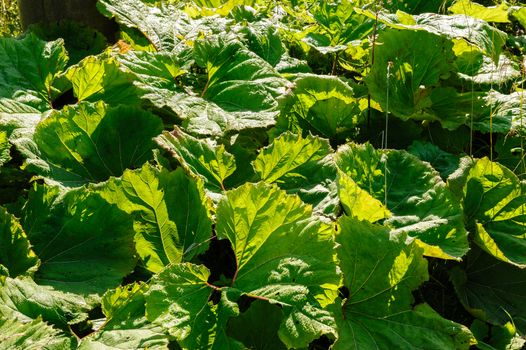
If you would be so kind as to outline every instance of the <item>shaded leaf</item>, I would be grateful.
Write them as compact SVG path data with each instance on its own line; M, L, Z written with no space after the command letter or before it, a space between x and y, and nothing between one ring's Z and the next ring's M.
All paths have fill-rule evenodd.
M475 247L467 256L465 267L455 267L449 273L459 299L467 310L474 316L493 325L505 326L509 323L514 324L520 336L526 334L526 302L526 287L526 271L496 259L493 256Z
M34 143L27 143L19 146L19 150L27 157L26 168L43 176L51 182L70 187L79 186L89 182L98 182L106 180L111 176L120 176L125 169L138 167L151 158L154 145L152 138L162 131L162 123L160 119L151 113L136 108L124 106L109 107L101 102L94 104L83 103L75 107L67 107L62 111L53 113L38 125L34 137Z
M65 68L68 58L64 45L63 40L48 42L43 41L33 34L28 34L21 40L5 37L0 38L0 87L0 97L11 98L42 111L50 109L51 105L52 84L57 75Z
M45 186L36 186L29 196L24 212L22 223L35 252L41 260L41 264L35 275L35 281L40 284L50 285L58 290L85 295L102 293L120 283L123 277L132 271L136 263L132 219L114 205L109 204L96 193L85 188L69 191L61 196L58 189Z
M0 265L3 271L0 274L7 272L7 276L14 277L20 275L31 274L37 269L40 262L38 258L33 251L25 233L17 219L6 211L5 209L0 207Z

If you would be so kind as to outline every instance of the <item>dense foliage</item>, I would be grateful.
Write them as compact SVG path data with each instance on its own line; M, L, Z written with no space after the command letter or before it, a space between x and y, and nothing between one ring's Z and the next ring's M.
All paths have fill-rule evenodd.
M117 42L72 21L32 27L20 37L0 37L0 343L2 349L441 349L521 349L526 341L526 166L523 142L526 135L525 54L526 7L515 3L487 4L462 0L324 1L195 0L191 1L99 0L98 9L121 26Z

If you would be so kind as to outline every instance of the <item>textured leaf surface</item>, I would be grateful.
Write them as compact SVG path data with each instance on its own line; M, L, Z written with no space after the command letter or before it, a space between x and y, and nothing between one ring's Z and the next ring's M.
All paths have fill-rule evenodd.
M38 185L30 194L29 199L25 207L22 223L35 252L41 260L41 264L35 276L36 283L52 285L55 289L85 295L105 292L109 288L117 286L127 274L131 272L136 262L132 219L115 206L108 203L97 194L85 188L68 192L60 197L58 189Z
M452 63L454 61L453 46L452 42L440 36L422 31L414 31L390 29L381 33L378 38L379 45L375 52L375 62L366 80L372 98L379 103L383 109L405 120L409 118L423 119L428 118L435 119L436 117L427 117L423 116L432 104L430 95L434 88L438 86L441 80L449 78L454 69Z
M17 219L6 211L5 209L0 207L0 271L0 275L7 271L7 276L14 277L20 275L31 274L36 270L40 262L38 258L33 251L25 233Z
M131 105L138 102L137 93L132 83L133 76L119 70L118 64L115 59L109 58L102 56L98 57L90 56L83 60L77 65L71 68L67 71L66 75L72 84L74 94L79 101L83 101L96 102L101 100L113 105L120 104L124 104Z
M495 325L505 326L509 322L513 323L521 335L526 334L526 271L496 259L489 254L479 249L474 249L467 255L465 268L457 267L450 271L450 276L458 296L465 308L474 316Z
M29 278L18 278L16 279L8 278L0 284L0 310L3 316L11 319L15 319L21 322L29 322L40 317L45 321L59 328L67 329L68 324L75 324L83 321L88 318L88 312L91 308L91 304L80 296L68 293L64 293L47 286L39 286L34 281Z
M337 242L341 245L338 254L344 278L344 285L349 289L349 297L340 305L336 304L337 321L339 337L333 349L374 349L393 348L416 349L469 349L471 334L465 327L442 318L428 306L424 304L412 308L413 298L411 292L428 278L426 261L421 255L421 249L414 244L406 244L406 235L390 233L388 228L346 217L342 217L339 222L341 228L337 235Z
M225 31L226 22L216 17L214 18L191 19L189 15L172 5L164 4L158 7L147 4L143 2L130 0L100 0L97 8L105 15L109 17L115 17L117 22L129 28L135 28L146 37L155 50L169 52L181 50L181 46L186 46L186 42L190 42L203 35L209 35L213 33L220 33Z
M288 347L302 347L323 334L333 334L333 320L329 313L321 308L334 300L340 279L335 261L332 228L318 221L311 219L311 209L302 203L298 197L288 195L273 186L247 184L226 193L226 198L221 201L217 210L217 238L227 238L232 244L236 259L237 268L231 286L248 295L254 295L282 305L286 316L279 329L280 338Z
M76 342L72 339L67 337L62 333L56 329L48 325L40 319L35 320L29 323L24 324L14 320L8 320L4 318L0 318L0 342L4 349L11 349L38 350L42 349L51 350L72 350L76 348Z
M212 291L207 282L210 272L206 267L185 263L170 266L154 277L146 294L146 315L148 320L165 328L178 342L185 349L202 349L207 348L214 343L216 318L213 307L208 301Z
M340 139L353 132L358 122L359 109L358 104L351 87L338 78L329 76L321 76L304 74L299 76L293 81L294 85L292 93L286 100L278 128L288 130L299 131L305 134L309 132L323 137Z
M29 34L20 40L4 37L0 38L0 87L0 97L11 98L29 105L43 111L51 108L51 99L53 79L65 68L68 58L62 40L47 42L41 40L33 34Z
M144 294L148 288L146 284L132 284L107 292L102 299L102 308L106 318L105 324L94 333L82 339L79 349L85 350L92 349L150 349L155 350L168 349L168 338L161 327L152 324L146 320L145 313L145 299Z
M88 182L98 182L106 180L111 176L120 176L126 168L139 168L143 163L151 158L154 145L152 138L160 133L162 129L162 124L159 118L150 113L136 108L123 106L115 107L109 107L102 103L92 104L83 103L76 107L67 107L63 111L54 113L38 125L34 137L34 144L32 148L30 144L21 148L22 153L28 158L26 167L47 178L64 186L79 186Z
M163 132L163 134L156 138L157 143L164 149L170 152L178 161L183 166L191 173L202 178L205 182L206 189L216 192L220 192L225 189L224 182L236 169L236 164L234 156L226 151L224 145L218 145L213 141L205 139L198 139L184 133L176 129L172 132Z
M275 183L289 194L296 194L306 203L313 205L314 211L328 215L336 215L339 209L339 202L335 183L337 170L333 157L333 151L328 141L317 137L309 136L305 138L291 133L284 133L269 146L263 149L253 163L254 168L260 179L268 183Z
M166 264L190 260L195 256L205 251L212 233L212 223L206 207L204 193L201 183L186 175L182 167L172 172L165 170L159 170L146 164L139 170L125 172L121 179L112 180L101 189L102 195L108 202L116 205L126 213L133 215L134 219L136 250L148 269L154 272L159 272Z
M447 38L463 40L474 45L486 55L490 56L495 62L498 62L499 57L508 35L482 20L464 15L444 15L433 13L425 13L414 16L408 16L401 11L396 14L378 13L378 20L383 23L392 28L416 30L421 30ZM370 18L376 18L376 13L369 10L365 11L359 11Z
M488 253L503 261L522 267L526 267L526 218L524 214L526 210L526 196L523 192L523 186L515 174L510 170L497 163L491 162L488 158L477 160L474 166L470 169L464 189L464 207L470 231L474 236L475 242Z
M386 221L387 225L418 239L425 248L426 255L449 259L460 259L468 250L467 236L463 223L463 218L461 206L446 186L438 174L430 165L419 160L405 151L378 151L368 144L362 145L349 144L342 147L338 150L336 159L339 168L346 174L359 186L385 205L393 215Z

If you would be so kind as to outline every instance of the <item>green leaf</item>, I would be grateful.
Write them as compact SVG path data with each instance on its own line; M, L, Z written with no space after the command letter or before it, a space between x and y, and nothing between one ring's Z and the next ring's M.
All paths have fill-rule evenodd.
M41 260L41 265L34 277L37 283L53 286L57 290L85 295L101 293L121 283L122 278L132 271L136 263L132 219L114 205L108 203L92 190L85 188L70 191L61 195L58 189L45 186L35 186L24 209L22 223L35 252Z
M8 136L7 132L3 131L0 131L0 167L11 160L10 152L11 144L9 143Z
M40 262L38 258L33 251L24 231L16 218L7 212L4 208L0 207L0 265L3 270L7 271L7 276L15 277L19 275L31 274L37 269Z
M342 171L338 171L338 192L345 214L359 220L365 220L373 223L387 218L391 216L391 212L387 209L381 201L375 198L365 190L361 188L352 178Z
M280 323L283 317L283 311L277 305L273 305L260 300L255 300L250 305L249 309L235 318L231 318L228 322L227 332L229 336L243 343L245 347L250 349L275 350L285 350L286 348L282 341L277 336Z
M499 349L514 350L521 350L526 343L526 340L517 334L515 327L510 321L504 327L495 326L491 326L486 323L479 320L475 319L470 328L477 340L477 348L484 350L495 350Z
M337 77L306 74L301 74L293 81L294 85L291 95L285 100L283 109L277 126L278 130L291 130L305 134L309 132L324 137L341 141L354 132L357 124L360 111L358 106L358 102L351 87Z
M146 293L146 316L149 321L162 326L174 337L183 349L206 349L214 342L216 317L214 307L208 301L213 290L209 286L207 281L210 273L206 267L186 263L169 266L158 274L153 277L149 289Z
M430 163L433 168L440 172L442 179L446 179L454 172L458 169L460 161L460 157L444 151L434 144L427 142L416 141L411 144L407 151L416 156L421 160Z
M179 56L172 53L139 51L129 51L116 57L120 65L120 69L130 73L134 76L134 84L139 86L145 91L160 89L177 90L178 88L176 79L187 72L181 66L180 60Z
M383 110L387 111L404 120L411 119L437 119L437 117L427 115L432 105L431 92L445 79L449 78L454 71L454 55L452 49L453 45L451 41L441 36L423 31L416 31L389 29L380 33L378 37L378 45L375 50L375 62L365 80L369 89L372 98L380 104Z
M64 45L63 40L58 40L51 42L45 42L41 40L33 34L28 34L22 39L18 40L14 38L3 37L0 39L0 81L1 90L0 91L0 97L12 98L18 101L23 102L41 111L47 110L51 108L51 96L53 88L52 84L57 75L65 68L68 58Z
M264 21L253 22L239 29L239 33L245 38L242 38L247 48L269 63L272 67L277 68L284 56L288 56L286 48L283 44L279 35L278 29L276 28L275 23L263 20Z
M198 139L184 133L177 128L170 132L163 132L163 134L156 138L157 143L164 149L170 152L173 157L191 174L201 177L204 181L207 189L214 192L220 192L224 190L224 182L236 169L236 164L234 156L226 151L223 145L218 145L214 142L208 139Z
M459 260L468 250L467 234L464 228L462 210L458 202L437 173L430 165L419 160L414 156L404 151L389 150L385 151L378 151L368 144L362 145L350 144L341 147L337 152L336 159L339 169L346 174L362 189L368 192L373 197L382 202L392 214L385 224L418 239L418 244L424 247L424 253L429 256Z
M125 169L138 167L151 158L154 145L152 138L158 135L162 130L162 123L160 119L151 113L136 108L124 106L109 107L101 102L94 104L83 103L74 107L66 107L63 111L53 113L38 125L34 137L34 144L29 143L19 148L22 153L27 157L25 168L43 176L53 183L57 183L63 186L80 186L89 182L98 182L106 180L111 176L120 176Z
M486 7L470 0L457 0L452 7L451 5L448 10L453 14L461 14L466 15L483 20L487 22L500 23L509 23L508 14L508 5L503 2L498 6L494 6Z
M29 323L21 323L15 320L9 320L4 318L0 318L0 342L4 350L17 350L21 349L28 350L38 350L42 349L49 350L71 350L76 349L76 342L73 338L66 337L63 333L48 325L40 319L35 320Z
M338 327L339 338L332 348L337 349L393 349L397 348L410 349L468 349L472 338L471 333L465 327L442 318L425 303L412 308L413 300L412 291L428 278L426 261L422 256L422 250L414 244L407 244L405 234L397 234L382 226L376 225L344 216L340 220L340 229L337 234L337 241L340 245L338 252L341 268L344 275L344 285L348 288L349 296L340 303L333 305Z
M18 278L16 279L8 278L0 284L0 310L3 316L23 322L30 322L34 319L41 318L45 321L67 331L70 324L76 324L88 319L88 312L92 307L93 303L88 300L83 299L81 296L68 293L64 293L47 286L39 286L34 281L29 278Z
M497 63L503 46L506 42L508 35L494 27L485 21L464 15L444 15L432 13L425 13L410 17L406 13L399 11L395 14L387 14L384 12L374 12L370 10L362 10L358 9L357 11L371 18L375 19L391 28L425 31L434 34L450 39L456 39L463 40L474 45L484 54L491 57Z
M268 183L275 183L289 194L297 194L304 202L312 205L317 213L335 216L339 210L339 203L336 186L337 169L333 157L333 150L327 140L309 135L305 138L291 133L284 133L270 145L262 150L253 163L254 168L260 179Z
M288 82L283 78L265 61L247 49L239 42L235 40L224 40L216 36L210 39L196 42L194 52L196 63L207 71L207 82L201 93L202 97L215 103L226 111L237 111L242 110L256 112L266 110L273 110L277 108L276 98L285 92Z
M182 127L187 133L203 136L224 137L249 129L267 128L274 125L276 116L278 112L278 97L284 93L289 82L283 78L266 62L255 54L244 47L240 42L232 38L220 39L214 37L196 42L193 55L197 65L206 70L205 82L203 88L197 87L198 92L191 93L183 92L179 89L155 88L145 88L143 98L149 100L155 107L169 109L182 120Z
M62 38L67 52L70 58L68 64L75 64L88 55L96 55L103 51L108 45L106 38L101 33L89 26L80 22L63 19L59 21L50 21L47 23L39 23L30 25L29 30L43 40L49 41L58 38Z
M71 81L73 88L73 92L78 101L96 102L101 100L111 105L123 104L132 105L139 103L136 89L133 85L133 75L120 71L118 62L113 58L108 58L103 55L97 57L89 56L76 65L68 69L65 76Z
M499 86L508 83L521 77L520 65L514 62L504 55L502 53L498 60L497 64L490 58L486 56L481 57L482 63L481 61L479 67L475 66L469 67L467 72L459 70L459 77L469 82L472 82L476 84L493 85L497 85ZM466 86L471 86L467 82Z
M226 197L218 204L216 233L219 239L226 238L231 242L236 260L236 269L232 282L232 287L249 296L254 296L283 306L284 318L279 331L280 339L289 347L303 347L324 334L334 335L333 320L329 313L321 308L334 301L340 283L340 279L334 253L333 228L311 217L311 209L302 203L298 197L288 195L276 187L263 184L245 184L237 189L227 192Z
M102 299L102 310L106 316L106 320L102 327L95 332L82 339L78 350L99 349L150 349L155 350L168 349L168 338L161 327L153 325L147 321L145 314L145 298L144 293L149 289L146 284L139 283L121 287L107 292Z
M526 267L526 217L523 213L526 209L526 198L521 182L513 172L500 164L492 162L486 157L477 161L469 171L464 188L464 208L466 215L468 227L474 236L474 241L484 250L498 259L523 268Z
M32 135L36 126L41 121L42 114L40 111L23 102L19 102L12 99L4 98L0 98L0 129L5 130L8 134L10 141L15 142L17 138L25 136L27 134ZM16 131L16 137L13 133Z
M117 205L120 209L134 217L135 239L137 252L142 259L147 269L153 272L158 272L169 263L177 263L190 260L207 249L209 240L212 234L212 224L206 204L202 183L190 177L180 167L175 171L159 170L145 163L142 169L134 171L126 170L121 179L113 179L101 187L101 195L110 203Z
M101 13L110 18L114 17L117 22L129 28L135 28L147 38L156 51L162 51L169 52L181 50L181 46L185 46L190 42L203 35L214 33L221 33L225 31L226 21L215 17L192 20L188 14L169 4L164 4L161 6L152 6L140 1L128 0L102 0L98 2L98 8Z
M493 325L505 326L510 322L515 325L520 336L526 334L526 320L524 316L526 312L526 271L501 261L478 248L474 248L466 258L465 268L459 266L452 269L449 273L459 299L466 309L474 316Z

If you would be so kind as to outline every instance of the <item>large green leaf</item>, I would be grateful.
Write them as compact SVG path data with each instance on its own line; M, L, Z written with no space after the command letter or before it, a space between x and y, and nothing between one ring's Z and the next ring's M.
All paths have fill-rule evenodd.
M101 188L101 195L110 203L114 204L126 213L134 216L135 239L137 252L142 259L146 267L151 271L158 272L167 264L190 260L207 249L209 240L212 234L212 223L206 205L202 183L187 175L181 167L171 173L165 169L159 170L145 163L142 169L134 171L126 170L121 179L112 179Z
M208 40L195 42L194 57L198 65L207 70L207 82L201 94L202 97L215 103L226 111L236 111L243 110L255 112L265 110L275 109L277 105L276 97L285 92L287 81L283 78L265 61L247 49L238 41L231 39L223 39L216 36Z
M146 313L148 320L167 329L170 334L175 337L181 347L185 349L206 349L211 347L214 342L216 322L215 307L208 302L213 290L209 285L207 281L210 273L206 267L186 263L169 266L159 274L154 276L149 289L146 293Z
M357 11L371 18L377 19L381 22L392 28L415 30L424 31L441 36L446 38L463 40L476 46L484 54L491 57L494 62L498 62L500 54L508 36L506 33L494 27L485 21L464 15L444 15L433 13L424 13L420 15L411 16L399 10L396 14L388 14L384 12L374 12L370 10L359 10Z
M98 9L105 15L109 17L115 17L117 22L127 27L137 29L144 35L157 51L178 51L189 42L191 42L202 35L224 32L226 24L225 20L218 18L191 19L189 15L170 4L163 4L160 6L153 6L141 1L125 0L99 0L98 5Z
M337 169L333 157L333 151L328 141L320 138L308 135L305 139L300 135L295 135L291 133L284 133L269 146L263 149L253 163L254 168L260 179L268 183L275 183L289 194L296 194L306 203L313 205L315 212L333 216L338 214L339 206L336 184Z
M357 101L351 87L337 77L302 74L293 80L294 86L291 94L286 100L277 126L278 130L291 130L305 134L309 132L324 137L332 139L343 140L355 131L360 112Z
M106 180L111 176L120 176L125 169L138 167L151 158L154 145L152 138L158 135L162 130L162 123L160 119L152 114L136 108L124 106L114 107L109 107L101 102L94 104L83 103L74 107L66 107L63 111L53 113L38 125L34 137L34 143L28 143L19 148L26 157L26 168L52 181L65 186L78 186L90 182L98 182Z
M90 302L77 295L68 293L64 293L47 286L39 286L32 280L28 278L14 279L10 278L6 278L4 282L0 282L0 311L3 316L12 319L16 319L21 322L29 322L40 317L45 321L67 331L69 324L75 324L84 321L88 318L88 312L91 308Z
M116 56L120 65L120 69L134 75L134 84L139 86L143 91L155 91L155 89L161 89L176 90L179 88L177 78L186 72L181 66L180 59L178 55L172 53L140 51L129 51Z
M164 333L163 329L148 322L145 315L145 298L144 294L148 288L147 284L133 284L123 287L119 287L115 290L108 291L103 297L102 302L102 308L107 320L97 331L82 339L79 348L83 350L110 349L120 349L124 350L131 349L150 349L155 350L168 349L168 336Z
M156 138L157 143L164 149L170 152L177 161L191 173L202 178L207 189L214 192L222 192L225 188L224 182L236 169L236 162L234 156L226 151L223 145L216 145L216 143L207 139L198 139L184 133L177 129L171 132L163 132L163 134Z
M526 333L526 271L498 260L489 254L475 247L468 255L464 267L458 266L450 271L450 276L460 301L469 312L476 317L491 324L505 326L510 322L515 325L517 330L523 337Z
M384 110L406 120L410 118L419 119L434 119L441 118L428 114L432 104L431 94L434 88L440 85L441 81L448 78L454 71L454 55L452 49L453 43L446 38L423 31L416 31L389 29L380 33L378 40L379 45L375 48L375 62L366 78L366 82L372 98L379 103Z
M114 205L109 204L94 191L84 188L73 190L61 195L58 189L45 186L35 186L24 208L22 223L35 252L41 260L41 264L34 278L38 283L52 286L56 289L84 295L102 293L107 289L118 285L126 275L132 271L136 264L135 247L133 239L134 232L132 218Z
M124 104L131 105L139 103L136 89L132 84L134 76L120 70L118 62L113 58L105 57L105 54L98 57L89 56L76 65L68 69L66 73L67 78L71 81L73 88L73 92L79 101L83 101L96 102L102 100L111 105Z
M62 40L47 42L41 40L33 34L29 34L20 40L4 37L0 38L0 87L0 97L12 98L18 101L23 102L42 111L51 109L51 98L53 91L53 79L65 68L68 58Z
M449 7L449 12L456 14L462 14L466 15L483 20L487 22L502 23L509 23L508 14L508 6L506 3L502 3L498 6L494 6L486 7L470 0L457 0L453 6Z
M526 214L526 196L523 185L513 172L500 164L492 162L486 157L477 161L469 171L464 188L464 208L469 229L474 236L474 241L484 250L498 259L523 268L526 267Z
M7 212L4 208L0 207L0 275L5 274L8 276L15 277L19 275L30 274L36 270L40 262L38 258L33 251L24 231L16 218Z
M428 278L426 261L422 256L422 250L413 243L407 244L405 234L390 232L388 228L344 216L339 221L340 229L337 235L337 241L340 245L338 252L341 268L344 275L344 285L348 288L349 295L341 304L337 303L334 308L337 320L339 337L333 349L468 349L471 341L471 334L467 328L443 318L426 304L412 306L414 301L411 292Z
M17 137L12 135L16 130L18 137L22 137L22 135L32 135L36 126L40 121L42 117L42 113L37 109L23 102L21 102L11 99L0 97L0 130L4 130L8 133L10 140L14 142Z
M0 343L5 350L39 350L43 349L48 350L72 350L76 349L76 341L72 338L66 337L63 333L48 325L40 319L35 320L29 323L21 323L15 320L0 318Z
M245 184L237 189L227 192L226 197L219 204L217 210L218 221L216 229L218 238L226 238L231 242L236 259L236 269L231 285L246 295L260 298L282 305L284 312L284 319L279 330L280 339L289 347L303 347L324 334L333 334L333 320L329 313L321 308L334 300L340 281L334 253L333 228L311 218L311 209L302 203L297 196L291 196L273 186L262 184Z
M193 56L198 66L206 71L204 86L196 86L197 92L190 94L178 88L163 86L156 88L147 87L143 88L143 97L159 108L166 108L176 114L182 121L182 128L191 134L220 137L236 133L246 129L268 128L275 123L275 118L278 113L278 97L285 93L288 81L281 77L277 71L265 61L242 45L237 39L230 37L223 39L214 37L196 42Z
M460 259L468 250L467 234L463 222L462 210L459 203L447 187L436 171L427 163L422 162L414 156L404 151L389 150L385 151L378 151L368 144L362 145L350 144L341 147L338 151L336 158L338 167L354 181L358 186L383 203L392 214L385 224L418 239L418 244L423 246L426 255L448 259Z

